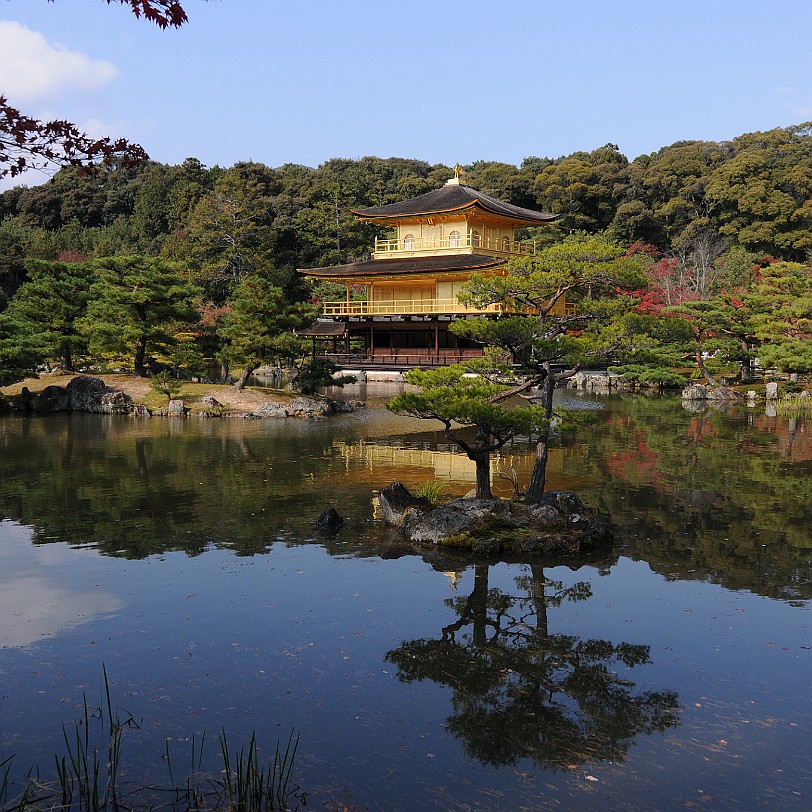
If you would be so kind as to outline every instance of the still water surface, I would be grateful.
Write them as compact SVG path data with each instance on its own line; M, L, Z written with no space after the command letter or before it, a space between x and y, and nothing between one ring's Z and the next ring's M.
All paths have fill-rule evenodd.
M551 455L550 488L573 488L617 525L618 545L611 555L587 562L474 560L405 548L374 514L374 490L396 479L412 485L437 477L460 495L473 487L473 466L427 424L388 415L371 392L354 392L372 403L370 409L324 421L177 421L84 415L0 418L0 761L13 754L18 779L35 762L45 776L62 745L62 726L81 717L83 697L98 705L106 668L114 705L139 723L124 735L123 778L136 783L165 782L165 747L181 755L205 733L215 769L218 734L224 729L235 746L255 732L267 751L294 729L301 737L295 772L312 808L390 810L807 810L812 808L812 626L812 433L805 423L749 411L688 413L676 399L608 398L595 423ZM508 496L512 485L497 475L513 467L526 482L529 450L517 444L498 460L495 487ZM336 537L319 536L312 521L327 506L336 506L347 522Z

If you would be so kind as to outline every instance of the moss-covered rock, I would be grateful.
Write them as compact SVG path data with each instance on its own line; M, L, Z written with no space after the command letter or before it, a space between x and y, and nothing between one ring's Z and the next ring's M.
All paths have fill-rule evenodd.
M547 555L571 555L606 548L612 546L612 533L609 523L596 520L576 494L564 491L546 493L540 504L529 505L505 500L459 499L440 506L411 506L402 513L383 511L387 521L396 525L407 540L423 545L469 550L484 555L539 553Z

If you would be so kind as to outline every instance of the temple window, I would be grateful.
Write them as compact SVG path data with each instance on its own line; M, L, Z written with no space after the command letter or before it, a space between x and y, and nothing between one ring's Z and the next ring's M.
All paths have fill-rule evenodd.
M460 247L460 233L458 230L454 230L449 233L449 247Z
M475 230L471 232L471 247L480 247L481 238L479 232Z
M502 249L507 253L510 249L510 242L509 237L506 236L502 238Z
M403 244L404 250L414 250L415 246L415 238L413 234L408 234L404 237Z

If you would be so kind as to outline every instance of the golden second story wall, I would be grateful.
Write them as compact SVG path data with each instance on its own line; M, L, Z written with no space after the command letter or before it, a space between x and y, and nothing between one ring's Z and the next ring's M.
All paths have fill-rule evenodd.
M376 239L373 255L377 260L397 256L401 258L440 255L473 253L496 256L535 255L535 243L531 241L516 241L512 228L505 224L478 217L460 217L455 219L422 218L418 220L400 223L392 237L385 239Z

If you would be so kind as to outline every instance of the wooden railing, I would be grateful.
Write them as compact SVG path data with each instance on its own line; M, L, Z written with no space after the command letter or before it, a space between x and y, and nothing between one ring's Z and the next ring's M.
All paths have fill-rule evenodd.
M530 316L533 311L529 308L523 311L500 303L481 307L466 307L454 298L433 299L364 301L326 301L322 303L323 316L329 317L427 315L488 314L510 313L515 314L523 312ZM554 312L559 313L563 312L570 317L577 312L575 304L559 303Z
M405 369L419 367L430 367L445 366L482 357L482 349L457 349L443 348L436 350L423 349L388 349L377 349L372 354L356 353L339 353L325 352L324 356L332 361L341 369Z
M474 307L466 307L453 298L437 299L392 300L374 301L326 301L322 303L324 316L371 316L404 315L461 314L492 313L500 313L507 312L503 305L496 304L480 308Z
M416 253L430 253L448 249L462 248L483 249L507 255L536 255L536 244L532 241L522 241L508 240L501 238L491 238L468 233L455 236L435 237L425 238L419 237L397 240L384 240L376 238L374 250L375 254Z

